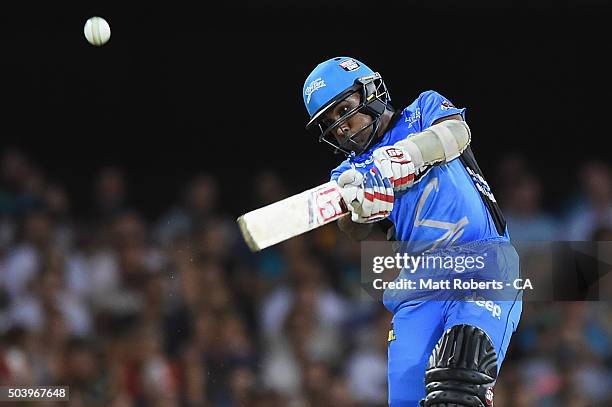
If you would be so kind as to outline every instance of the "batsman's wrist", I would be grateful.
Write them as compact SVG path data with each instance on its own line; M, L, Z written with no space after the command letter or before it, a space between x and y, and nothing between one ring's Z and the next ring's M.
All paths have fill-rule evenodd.
M356 223L351 220L351 216L350 214L341 218L337 221L339 229L344 233L354 240L358 241L363 240L368 237L371 232L373 228L373 223Z

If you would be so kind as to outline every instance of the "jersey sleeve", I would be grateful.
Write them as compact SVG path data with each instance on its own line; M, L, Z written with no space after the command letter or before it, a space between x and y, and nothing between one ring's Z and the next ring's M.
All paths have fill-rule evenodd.
M432 125L437 120L441 118L457 114L460 114L465 121L465 108L456 108L447 98L432 90L424 92L419 96L419 105L421 113L421 129L424 130Z
M347 160L345 160L337 167L332 170L330 180L336 181L343 172L351 168L350 162Z

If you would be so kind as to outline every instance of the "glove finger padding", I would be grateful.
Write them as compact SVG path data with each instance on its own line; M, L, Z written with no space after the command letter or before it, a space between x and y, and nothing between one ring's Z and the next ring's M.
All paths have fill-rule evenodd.
M354 169L349 169L340 174L337 181L338 185L342 188L348 185L357 186L361 186L364 180L364 176L358 171Z
M394 186L397 191L402 191L412 186L414 182L415 174L415 168L413 162L409 162L402 164L396 164L398 167L398 171L397 171L400 175L399 179L396 181Z
M360 217L366 218L370 216L373 212L375 203L374 194L374 189L375 185L374 182L373 177L369 171L366 175L364 183L364 197L361 203L361 211L357 211Z
M412 185L414 179L415 167L410 158L409 154L401 148L393 146L385 146L375 150L373 156L376 166L381 170L383 177L389 178L395 191L403 191Z
M393 207L393 190L389 181L386 177L382 177L375 167L367 173L365 182L363 208L365 209L360 213L362 219L354 220L361 223L369 223L378 221L387 217L390 213Z
M359 203L363 198L363 192L362 188L364 177L361 173L354 169L349 169L341 174L338 179L337 182L341 189L340 190L342 197L349 210L354 211L354 205ZM361 192L361 198L359 197Z
M381 189L382 201L381 210L381 214L385 217L389 215L393 208L394 198L394 194L393 187L389 179L385 177L381 177L379 174L380 179L382 182Z
M379 156L374 158L374 166L378 169L380 173L383 177L388 178L392 185L394 182L394 172L393 163L387 158L383 156Z

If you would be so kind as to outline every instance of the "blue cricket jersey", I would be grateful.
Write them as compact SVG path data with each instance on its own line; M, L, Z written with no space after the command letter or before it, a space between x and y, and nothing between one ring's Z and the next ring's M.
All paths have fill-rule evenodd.
M449 247L456 242L469 242L503 236L508 239L508 233L502 218L496 225L494 207L501 216L494 197L476 164L470 168L462 157L445 164L426 168L417 175L414 185L402 193L396 194L393 209L388 219L394 224L394 239L405 242L408 252L417 253L432 249ZM416 100L402 111L399 117L378 142L362 154L348 158L331 172L331 179L336 180L342 172L352 168L365 172L370 169L372 164L371 155L374 150L380 147L396 143L428 128L438 119L459 113L465 120L465 109L456 108L450 101L438 93L430 90L420 94Z

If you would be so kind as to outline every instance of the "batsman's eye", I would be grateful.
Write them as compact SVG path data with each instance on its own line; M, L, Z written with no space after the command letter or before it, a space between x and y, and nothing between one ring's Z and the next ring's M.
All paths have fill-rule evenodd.
M321 124L323 128L327 128L331 126L334 122L335 121L327 118L321 120Z

